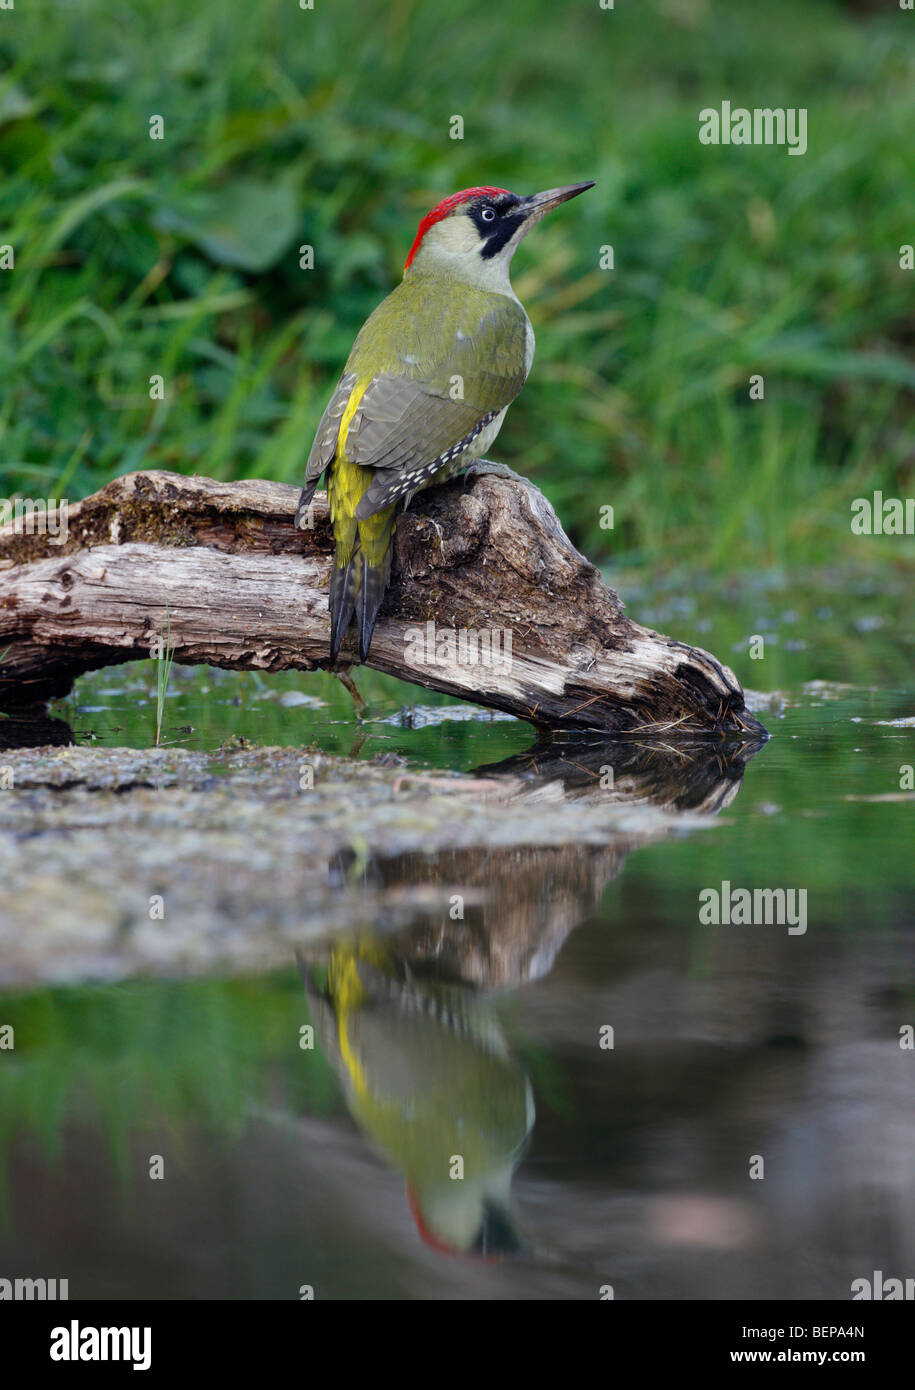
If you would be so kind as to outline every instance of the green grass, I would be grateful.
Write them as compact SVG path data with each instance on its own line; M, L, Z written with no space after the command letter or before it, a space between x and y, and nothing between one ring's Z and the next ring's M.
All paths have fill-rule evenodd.
M368 12L353 0L302 12L292 0L229 0L216 4L34 1L0 13L0 242L15 247L15 271L0 272L0 461L4 492L75 498L128 470L152 467L297 481L324 403L361 321L396 281L420 215L444 192L492 180L525 191L591 176L598 186L537 229L515 259L515 284L539 335L534 374L498 441L496 456L534 477L552 499L572 537L596 559L720 568L778 566L886 551L849 533L850 500L879 486L891 496L912 493L915 273L899 270L898 247L915 239L910 197L915 178L915 34L911 15L888 3L882 13L816 0L644 0L603 11L593 3L403 0ZM698 110L728 98L735 104L807 107L809 152L699 145ZM765 375L765 402L748 400L748 376ZM315 270L299 269L299 246L314 246ZM615 270L598 269L601 245L613 244ZM465 117L464 141L448 138L453 113ZM147 138L153 115L165 118L165 140ZM615 530L600 529L601 505L614 506ZM165 377L165 399L149 399L152 375ZM911 541L882 541L894 556L911 553Z

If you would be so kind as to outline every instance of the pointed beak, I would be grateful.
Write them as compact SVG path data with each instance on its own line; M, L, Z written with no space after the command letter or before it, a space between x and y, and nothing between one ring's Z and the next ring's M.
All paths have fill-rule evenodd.
M528 225L532 225L540 220L546 213L562 203L571 199L590 188L594 186L594 181L590 181L551 189L527 197L524 204L525 220Z

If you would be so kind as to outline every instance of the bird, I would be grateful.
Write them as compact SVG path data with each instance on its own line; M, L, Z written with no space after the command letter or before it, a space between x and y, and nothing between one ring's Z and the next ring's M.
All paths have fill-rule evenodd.
M399 283L365 321L318 426L306 466L304 483L294 519L300 530L311 526L310 508L320 477L325 474L335 550L329 593L331 664L335 663L347 631L355 619L360 663L367 659L378 612L390 578L396 513L420 489L446 481L481 457L499 433L508 407L524 386L534 356L534 332L509 279L510 263L519 243L547 212L595 185L591 180L524 196L491 185L464 189L442 200L421 220Z
M496 1260L522 1254L532 1247L518 1228L510 1193L512 1177L525 1152L535 1119L533 1093L525 1072L512 1055L493 1011L469 989L417 977L391 941L365 929L351 938L336 941L325 969L299 952L298 960L315 1032L324 1053L342 1082L348 1108L373 1146L406 1180L408 1204L421 1240L439 1252Z

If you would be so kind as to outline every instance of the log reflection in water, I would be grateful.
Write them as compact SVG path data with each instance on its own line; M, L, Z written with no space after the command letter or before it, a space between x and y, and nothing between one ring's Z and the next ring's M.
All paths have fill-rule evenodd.
M439 911L418 912L416 921L396 936L397 948L415 971L486 988L509 987L546 975L568 934L595 909L606 886L618 876L630 851L669 835L675 821L651 821L622 828L611 844L517 845L505 848L441 850L433 855L416 852L361 861L351 850L334 857L340 883L368 890L380 900L434 889ZM729 745L701 741L681 746L624 741L598 742L556 741L477 772L499 783L495 797L506 806L591 801L596 808L655 807L667 811L713 815L734 801L748 762L763 744L742 742Z

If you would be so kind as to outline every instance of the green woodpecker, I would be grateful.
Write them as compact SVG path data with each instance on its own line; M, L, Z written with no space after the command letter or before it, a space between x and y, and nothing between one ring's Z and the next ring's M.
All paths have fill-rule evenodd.
M493 186L462 190L441 202L422 219L405 267L403 280L369 317L359 334L317 430L296 515L296 526L307 527L310 503L322 473L327 473L328 499L336 546L330 589L331 659L335 659L351 620L356 619L360 661L367 657L375 621L390 575L395 517L398 506L424 487L444 481L481 456L498 434L508 407L524 385L534 354L534 335L526 313L510 286L510 260L523 237L549 210L593 186L587 181L523 197Z
M523 1154L534 1120L533 1098L527 1077L510 1054L496 1019L471 990L419 980L389 942L366 935L358 942L333 947L324 987L318 988L306 959L299 959L315 1029L325 1053L343 1083L347 1103L357 1122L384 1157L405 1175L409 1205L423 1241L444 1252L494 1258L521 1252L527 1247L517 1230L510 1199L511 1177Z

